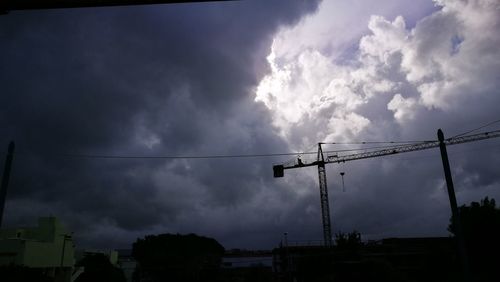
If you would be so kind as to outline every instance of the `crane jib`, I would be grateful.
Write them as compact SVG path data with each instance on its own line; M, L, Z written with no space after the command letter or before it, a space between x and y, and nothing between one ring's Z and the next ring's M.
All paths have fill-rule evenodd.
M321 147L322 143L318 143L318 152L316 161L306 162L299 157L290 165L290 163L282 164L273 166L274 177L284 177L284 169L289 169L313 166L318 166L319 184L324 241L324 247L332 247L332 228L330 214L325 164L330 163L338 163L361 159L371 158L402 153L428 149L435 148L441 146L451 145L482 140L484 139L500 137L500 130L470 135L457 136L444 140L440 129L438 133L440 141L431 141L395 146L387 147L381 150L367 149L363 152L359 153L341 156L337 154L324 158L323 151Z
M439 147L439 141L432 141L413 144L396 146L380 150L370 150L360 153L345 155L337 155L327 156L324 163L343 163L349 161L378 157L403 153L429 149ZM475 134L455 137L447 139L443 142L447 145L454 145L471 142L500 137L500 130L487 132ZM284 177L284 169L291 169L303 167L315 166L319 165L318 161L308 162L298 161L292 164L273 165L274 177Z

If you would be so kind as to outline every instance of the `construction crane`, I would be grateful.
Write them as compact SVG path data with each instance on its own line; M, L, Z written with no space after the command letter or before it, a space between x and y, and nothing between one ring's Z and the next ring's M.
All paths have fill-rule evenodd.
M323 229L324 243L327 247L332 246L332 231L331 224L325 164L334 163L342 163L357 160L384 156L436 148L440 146L440 140L435 141L428 141L416 143L393 146L387 146L382 149L378 148L364 149L364 152L351 154L346 154L342 155L342 151L327 151L325 155L321 146L327 143L318 143L318 149L316 159L309 161L305 160L300 157L289 162L282 164L273 166L274 177L284 177L284 170L289 169L317 166L318 170L321 207ZM453 145L493 138L500 137L500 130L495 131L485 132L476 134L466 135L443 139L444 145Z

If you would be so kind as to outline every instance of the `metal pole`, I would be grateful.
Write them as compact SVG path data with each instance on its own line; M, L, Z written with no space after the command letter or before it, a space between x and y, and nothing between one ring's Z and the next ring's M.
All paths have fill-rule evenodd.
M67 240L69 236L68 236L64 234L63 236L62 234L63 238L63 242L61 258L61 272L64 266L64 262L65 250L66 240Z
M285 271L285 281L292 281L291 271L290 256L288 245L288 233L286 232L284 232L284 238L285 256L285 264L284 264L286 268Z
M15 146L15 142L11 141L8 147L8 152L6 158L3 175L2 174L2 178L0 190L0 229L2 225L3 214L5 205L5 204L7 189L10 177L10 174L13 157Z
M445 177L447 185L447 189L451 207L452 213L452 221L454 228L455 236L457 241L458 253L461 261L462 267L464 274L465 281L472 281L472 279L469 267L463 233L454 188L446 147L444 140L444 135L442 130L439 128L437 133Z

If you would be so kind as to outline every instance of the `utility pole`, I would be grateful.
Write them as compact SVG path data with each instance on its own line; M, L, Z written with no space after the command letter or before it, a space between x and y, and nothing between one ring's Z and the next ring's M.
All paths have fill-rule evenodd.
M7 189L10 177L10 174L13 157L15 146L15 142L11 141L8 147L8 152L6 158L0 189L0 229L2 225L3 214L5 205L5 204Z
M61 272L64 267L65 250L66 240L68 240L72 238L70 235L62 234L64 235L60 235L63 237L63 241L61 257Z
M471 275L468 262L467 255L460 218L457 202L455 194L453 181L451 173L450 167L443 131L440 129L438 129L437 133L441 155L444 171L449 199L452 212L452 221L454 228L455 237L456 237L459 255L461 262L464 275L465 281L472 281Z

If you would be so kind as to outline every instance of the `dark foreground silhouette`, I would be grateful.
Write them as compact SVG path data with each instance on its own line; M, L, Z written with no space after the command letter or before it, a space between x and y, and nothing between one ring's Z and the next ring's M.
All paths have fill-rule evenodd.
M335 244L331 247L305 245L282 244L271 252L259 253L250 251L237 254L229 252L225 253L224 247L214 239L191 234L186 235L174 234L151 235L138 239L133 245L132 255L138 263L132 279L137 282L156 282L169 281L186 282L209 281L256 281L260 282L283 281L311 282L332 281L338 282L375 281L409 281L413 282L426 281L434 282L463 281L463 274L458 258L455 237L421 238L391 238L365 243L361 241L360 233L355 231L350 233L338 232L335 236ZM478 202L460 206L459 211L469 264L475 282L499 281L500 271L500 211L493 199L486 198ZM102 255L95 255L86 257L77 264L85 267L85 271L75 282L96 281L124 282L123 272L111 264L108 258ZM0 267L0 281L55 281L41 271L20 266L9 265ZM234 264L222 263L223 257L228 254L251 261L272 261L272 263ZM451 223L447 229L454 235L455 227Z
M494 199L490 199L487 197L479 202L473 202L468 206L464 205L459 208L460 218L465 240L466 250L472 274L476 281L500 281L500 207L497 207ZM455 227L451 221L448 230L455 235Z
M214 239L205 237L198 236L194 234L185 235L175 234L162 234L160 235L151 235L147 236L143 239L138 239L133 245L132 254L138 263L135 275L136 281L217 281L218 274L225 248Z
M126 282L126 280L122 270L112 265L108 257L103 254L94 254L86 256L81 260L77 264L77 266L83 266L85 269L83 273L74 281L77 282Z

